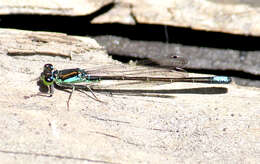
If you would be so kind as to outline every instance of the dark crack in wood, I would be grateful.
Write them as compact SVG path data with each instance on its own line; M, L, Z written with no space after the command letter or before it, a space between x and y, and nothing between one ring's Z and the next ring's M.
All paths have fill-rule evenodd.
M25 152L14 151L6 150L0 150L0 153L8 154L21 155L38 156L50 158L64 159L69 160L84 161L96 163L111 164L115 164L117 163L107 162L109 161L95 160L86 158L82 158L67 156L60 155L56 155L41 153Z

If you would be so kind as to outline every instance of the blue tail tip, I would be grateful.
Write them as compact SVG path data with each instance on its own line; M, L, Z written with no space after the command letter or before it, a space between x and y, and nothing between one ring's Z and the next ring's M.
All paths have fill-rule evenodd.
M224 84L228 84L232 82L232 78L231 77L223 76L214 76L212 80L213 83Z

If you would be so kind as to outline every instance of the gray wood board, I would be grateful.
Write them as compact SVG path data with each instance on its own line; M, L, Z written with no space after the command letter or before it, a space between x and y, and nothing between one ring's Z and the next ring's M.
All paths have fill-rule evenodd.
M98 36L94 37L98 42L106 48L109 54L117 55L121 56L141 58L146 58L152 60L161 65L169 65L169 61L165 60L173 55L182 56L187 58L189 62L184 68L191 69L205 70L209 70L230 71L235 71L248 73L254 75L260 75L260 56L259 51L249 51L245 52L237 50L215 48L201 47L186 45L171 43L165 43L157 41L146 41L130 40L130 39L118 36L104 35L106 36ZM238 84L244 85L255 86L259 87L260 83L256 80L251 80L247 79L237 78L236 80Z

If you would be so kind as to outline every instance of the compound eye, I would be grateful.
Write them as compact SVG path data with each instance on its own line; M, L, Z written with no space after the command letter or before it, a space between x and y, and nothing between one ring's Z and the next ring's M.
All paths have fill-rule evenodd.
M45 81L50 82L54 81L53 80L53 77L51 76L46 76L45 79Z
M46 71L50 71L50 72L54 69L52 64L45 64L44 67L45 72Z

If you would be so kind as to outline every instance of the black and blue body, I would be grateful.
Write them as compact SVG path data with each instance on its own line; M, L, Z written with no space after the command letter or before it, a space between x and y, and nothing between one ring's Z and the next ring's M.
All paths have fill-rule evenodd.
M166 77L143 76L116 75L98 75L86 70L78 68L73 69L55 70L52 64L45 64L44 67L43 71L40 78L45 86L47 86L50 92L51 97L54 92L54 84L55 84L61 87L70 88L72 89L67 105L67 106L69 110L69 102L72 94L75 89L75 88L82 89L86 89L90 91L95 98L97 100L101 102L95 95L89 85L98 82L102 80L126 80L147 81L151 81L174 82L185 82L196 83L219 84L227 84L231 82L233 80L229 77L225 76L199 77L184 77L180 78ZM86 85L78 85L78 83L86 83Z
M93 75L89 72L83 69L77 68L73 69L55 70L53 66L51 64L47 64L44 66L44 70L41 76L41 79L46 86L52 85L54 83L58 85L59 86L63 86L68 84L71 85L84 82L85 83L90 83L97 82L103 80L127 80L148 81L154 81L175 82L186 82L197 83L218 84L227 84L231 82L232 80L230 77L224 76L200 77L185 77L181 78L163 77L159 77L137 76L125 76L119 75L121 76L115 75L111 76L105 75Z

